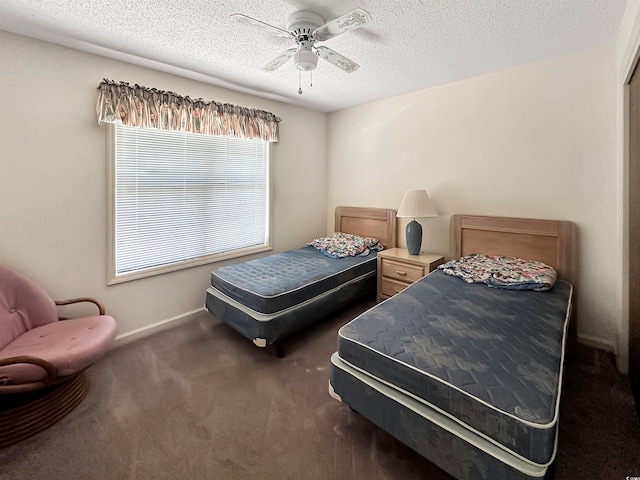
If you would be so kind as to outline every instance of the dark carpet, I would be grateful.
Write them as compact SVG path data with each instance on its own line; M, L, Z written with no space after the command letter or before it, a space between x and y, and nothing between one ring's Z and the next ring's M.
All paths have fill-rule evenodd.
M329 357L335 351L337 328L373 304L368 298L289 338L283 360L255 345L207 314L187 324L113 350L88 371L92 385L90 393L78 408L45 432L0 451L0 478L26 480L55 479L348 479L451 479L448 475L328 395ZM621 479L640 474L640 428L627 378L616 371L612 354L578 345L568 358L562 397L556 479Z

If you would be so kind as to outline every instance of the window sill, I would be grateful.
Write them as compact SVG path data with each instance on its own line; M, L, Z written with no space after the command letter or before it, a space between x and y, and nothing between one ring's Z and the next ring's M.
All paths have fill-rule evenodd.
M217 254L209 255L184 261L123 274L117 275L111 270L109 279L106 285L113 285L149 277L168 273L207 264L214 263L273 250L270 245L259 245L261 246L250 247Z

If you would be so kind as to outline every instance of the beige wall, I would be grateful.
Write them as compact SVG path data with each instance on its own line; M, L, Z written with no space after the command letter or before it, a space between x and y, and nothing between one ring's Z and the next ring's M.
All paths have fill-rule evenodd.
M118 333L122 335L203 308L211 264L107 287L106 128L97 125L95 110L98 83L105 78L173 91L195 98L199 97L270 111L281 117L281 142L272 146L272 166L274 189L274 247L276 251L299 247L309 239L324 233L326 213L326 114L319 113L256 97L5 32L0 32L0 261L36 280L56 298L91 296L99 298L118 322Z
M620 344L623 253L621 243L622 170L616 104L616 52L621 46L596 49L478 77L341 111L326 115L0 31L0 201L0 261L39 281L56 298L90 295L100 298L118 320L120 336L202 308L210 265L106 287L106 132L95 120L96 85L104 77L274 112L281 117L281 142L273 145L274 203L274 250L293 248L333 227L333 208L338 205L397 207L405 189L427 188L443 216L422 221L425 231L423 249L446 253L449 249L449 217L453 212L566 219L578 224L580 242L579 333L583 341L609 348L626 348ZM404 246L404 220L399 222L399 243Z
M620 241L616 226L618 180L616 174L616 98L615 49L613 45L485 75L329 114L328 153L327 228L331 228L331 211L335 205L366 205L397 208L405 189L426 188L437 205L441 218L420 220L424 228L423 249L443 253L449 252L449 216L455 213L461 213L572 220L579 230L578 331L582 341L612 349L616 345L621 306L618 300L621 265L611 256ZM405 220L399 223L398 242L404 244Z

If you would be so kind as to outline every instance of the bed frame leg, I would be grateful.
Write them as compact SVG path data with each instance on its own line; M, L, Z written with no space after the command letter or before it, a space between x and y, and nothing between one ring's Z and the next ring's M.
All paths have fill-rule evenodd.
M274 354L279 358L284 358L286 352L284 346L279 342L277 341L267 346L266 348L270 353Z

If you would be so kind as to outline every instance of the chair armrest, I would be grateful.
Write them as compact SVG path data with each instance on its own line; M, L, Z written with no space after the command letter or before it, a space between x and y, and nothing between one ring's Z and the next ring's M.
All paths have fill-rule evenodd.
M97 300L92 298L86 297L80 297L82 298L68 299L70 300L55 301L55 304L58 306L68 305L77 303L86 302L93 303L98 307L100 316L105 314L105 309L103 305Z
M33 390L45 387L51 385L54 381L56 377L56 368L49 362L41 358L30 356L15 356L2 359L0 359L0 367L4 366L24 364L32 364L40 367L46 372L46 378L42 381L26 383L27 384L5 385L0 384L0 394L19 393Z

